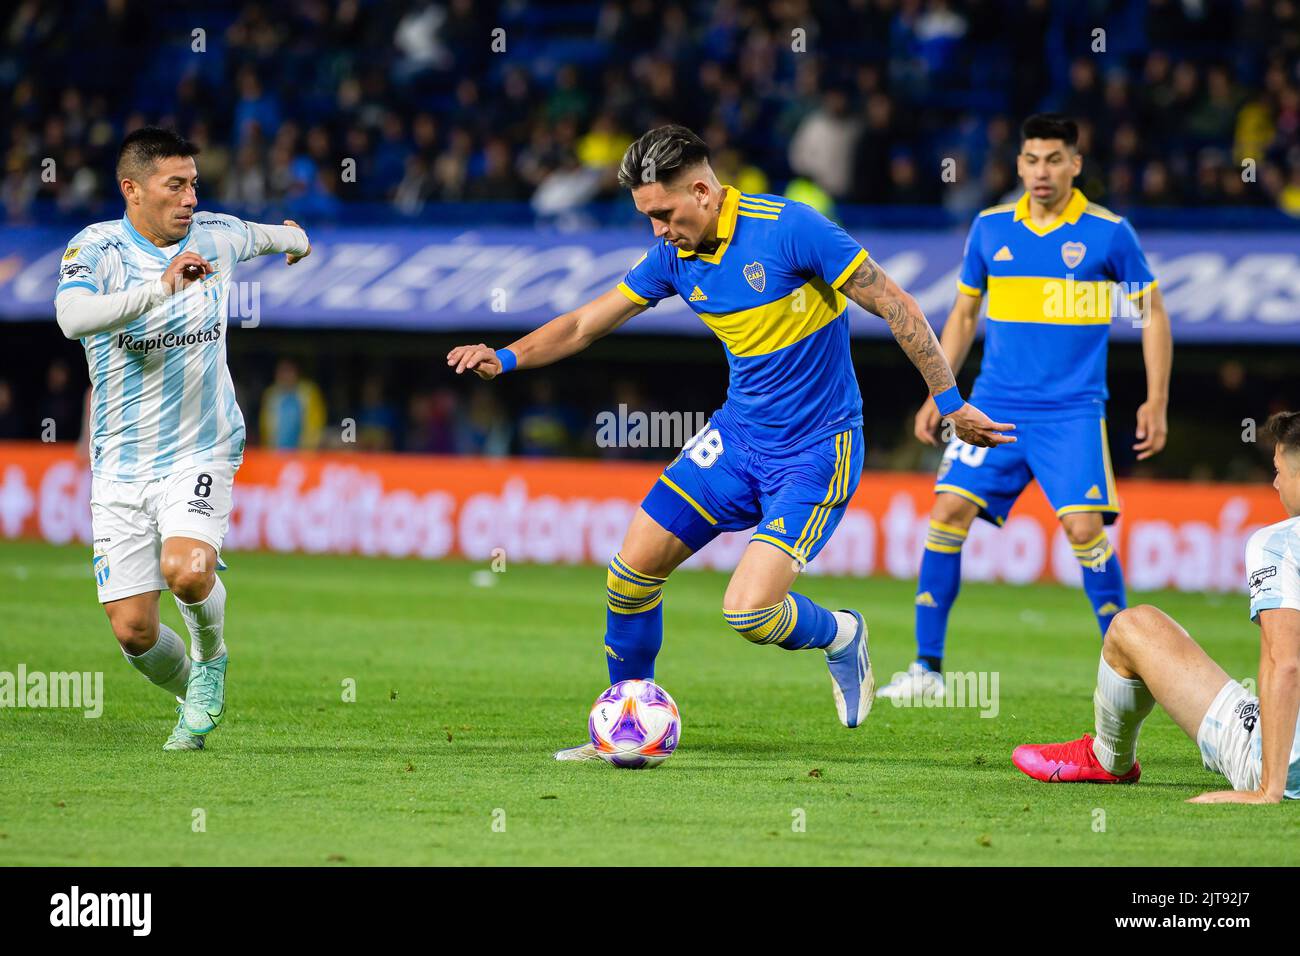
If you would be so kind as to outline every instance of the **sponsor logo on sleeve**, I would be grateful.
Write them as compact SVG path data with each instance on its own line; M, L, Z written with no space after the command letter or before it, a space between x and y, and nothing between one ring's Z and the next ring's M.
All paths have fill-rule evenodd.
M1252 572L1249 577L1249 586L1251 597L1255 597L1264 588L1266 580L1277 575L1278 570L1276 566L1269 566Z

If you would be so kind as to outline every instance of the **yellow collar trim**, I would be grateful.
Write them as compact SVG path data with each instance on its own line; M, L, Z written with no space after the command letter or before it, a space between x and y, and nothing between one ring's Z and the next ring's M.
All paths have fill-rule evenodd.
M1020 222L1037 235L1044 235L1067 223L1071 225L1077 224L1088 205L1088 200L1078 188L1073 188L1071 198L1058 218L1045 226L1038 226L1029 218L1030 210L1030 197L1028 193L1023 194L1016 204L1014 220Z
M734 236L738 207L741 196L740 190L728 185L724 185L724 197L717 227L717 236L720 242L716 251L709 255L699 254L699 260L706 262L716 264L720 261ZM695 250L690 251L677 249L679 259L697 255Z

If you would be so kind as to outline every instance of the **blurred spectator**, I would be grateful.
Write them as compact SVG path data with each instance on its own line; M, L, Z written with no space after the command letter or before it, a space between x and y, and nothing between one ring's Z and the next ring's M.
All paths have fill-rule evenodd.
M575 437L578 431L577 417L573 411L556 400L553 385L549 378L540 377L531 382L531 402L520 413L517 420L517 453L526 456L562 456L574 453Z
M48 366L46 378L46 390L40 405L38 417L43 438L45 430L52 422L55 440L61 442L76 441L80 436L82 411L82 393L71 383L68 365L63 360L55 360Z
M263 392L260 422L262 445L276 449L313 449L320 447L326 416L325 406L320 390L314 382L301 376L297 363L293 359L284 358L277 362L273 384Z
M0 440L14 440L26 437L20 418L14 407L14 397L10 383L6 380L0 380Z
M385 398L384 379L377 375L366 377L361 390L361 403L356 415L356 448L365 451L391 451L396 448L400 427L400 417L396 408Z

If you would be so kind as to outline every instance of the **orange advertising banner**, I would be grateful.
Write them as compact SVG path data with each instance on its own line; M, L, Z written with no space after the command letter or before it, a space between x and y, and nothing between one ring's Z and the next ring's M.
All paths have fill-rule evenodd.
M386 455L336 452L282 453L250 449L236 479L233 516L224 549L487 560L500 548L511 562L604 564L620 545L627 523L662 467L652 463ZM1189 591L1245 591L1244 546L1251 531L1286 517L1271 486L1131 481L1118 484L1124 515L1110 532L1131 589L1172 588ZM808 573L915 578L926 533L933 481L931 475L865 472L845 518ZM90 544L90 470L67 446L0 442L0 533L5 537ZM1018 583L1053 580L1078 586L1082 573L1052 511L1036 486L1028 489L1001 530L978 520L963 550L964 579ZM736 564L749 536L745 532L724 535L693 557L687 566L730 570Z

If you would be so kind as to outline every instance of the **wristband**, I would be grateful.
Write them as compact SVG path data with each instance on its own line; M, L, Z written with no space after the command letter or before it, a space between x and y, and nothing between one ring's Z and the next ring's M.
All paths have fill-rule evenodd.
M955 385L933 396L936 405L941 415L946 417L956 412L965 404L958 387Z
M503 374L512 370L517 367L517 357L509 348L496 350L496 356L501 364L501 372L498 374Z

